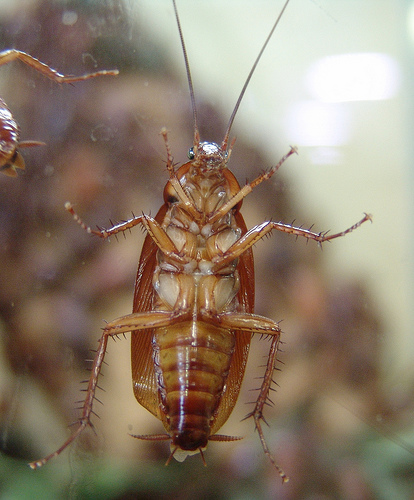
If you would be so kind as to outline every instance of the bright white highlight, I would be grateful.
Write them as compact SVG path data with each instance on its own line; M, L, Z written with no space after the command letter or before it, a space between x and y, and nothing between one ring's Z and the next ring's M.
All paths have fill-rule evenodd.
M320 101L336 103L350 101L379 100L389 99L397 93L401 80L399 67L396 61L388 55L379 53L356 53L331 56L320 59L312 65L306 78L306 86L312 97Z
M288 128L287 134L293 141L301 146L339 146L345 144L349 138L349 114L343 106L313 101L302 101L297 103L289 110L287 126Z

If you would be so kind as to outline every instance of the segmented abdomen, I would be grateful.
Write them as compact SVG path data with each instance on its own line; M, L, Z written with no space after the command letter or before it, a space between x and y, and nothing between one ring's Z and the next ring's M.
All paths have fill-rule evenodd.
M154 335L155 370L158 381L164 424L172 439L172 444L183 450L195 450L206 447L210 433L211 424L220 400L227 377L235 342L234 335L228 330L216 327L201 321L188 321L157 330Z

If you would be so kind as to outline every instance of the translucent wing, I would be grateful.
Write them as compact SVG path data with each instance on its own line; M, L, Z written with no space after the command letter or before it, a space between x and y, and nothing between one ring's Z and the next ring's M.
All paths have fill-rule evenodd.
M236 339L235 350L232 359L226 385L212 425L211 434L215 434L222 426L226 421L231 413L236 403L244 375L249 349L251 338L251 333L244 331L234 331ZM240 289L238 294L239 304L239 311L244 312L253 313L254 309L254 263L252 250L250 248L240 256L237 268L240 278ZM243 217L238 211L235 215L237 224L242 230L243 235L247 230Z
M153 329L131 332L131 347L132 377L134 394L138 402L149 411L156 416L161 419L158 402L158 392L154 369L152 342ZM148 234L144 242L138 267L134 297L133 312L140 312L151 311L153 306L153 297L154 291L152 281L156 264L157 247L152 238ZM165 216L167 209L167 205L163 205L155 218L160 224Z

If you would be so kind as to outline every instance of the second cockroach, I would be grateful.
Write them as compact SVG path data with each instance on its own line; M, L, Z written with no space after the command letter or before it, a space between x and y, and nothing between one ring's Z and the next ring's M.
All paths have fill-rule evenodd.
M25 169L25 163L19 151L20 148L44 145L44 142L34 141L20 141L20 130L18 125L11 112L3 99L0 96L0 171L6 175L13 177L17 175L16 169ZM0 66L4 65L16 60L20 60L40 73L57 83L72 83L106 75L111 76L116 76L119 70L104 70L79 76L65 75L61 74L44 63L27 53L16 49L10 49L0 52Z
M270 452L262 430L263 412L270 391L281 331L277 322L254 313L254 271L252 246L275 229L321 243L346 235L370 219L369 214L344 231L329 235L278 222L266 221L248 230L240 211L243 199L258 185L271 177L295 150L291 148L278 164L241 188L228 165L234 141L229 141L230 131L242 98L261 56L290 0L285 3L248 76L232 113L221 144L200 141L194 93L186 51L176 5L173 1L190 89L194 124L194 138L187 163L175 170L165 130L162 131L167 153L167 167L169 178L164 190L164 203L155 218L146 215L136 216L109 229L93 230L82 221L68 202L66 208L80 225L90 233L105 239L138 225L143 226L147 232L138 267L132 313L110 322L104 328L93 364L80 420L76 429L57 451L30 464L34 470L57 456L90 425L95 393L109 338L131 331L131 352L133 389L137 401L161 421L165 429L165 434L133 436L140 439L170 441L171 451L167 463L174 457L181 462L189 455L200 453L204 462L204 451L210 441L231 441L241 438L217 434L230 415L237 400L244 374L252 335L263 334L272 338L264 375L254 409L249 415L254 421L265 454L286 482L287 477Z

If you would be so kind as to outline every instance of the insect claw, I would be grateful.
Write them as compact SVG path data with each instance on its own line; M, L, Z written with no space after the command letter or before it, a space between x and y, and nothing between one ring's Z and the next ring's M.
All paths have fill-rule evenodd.
M179 447L175 447L171 452L165 464L165 466L168 466L170 463L174 455L178 448Z
M204 466L207 467L207 463L206 463L203 451L201 447L200 446L199 450L202 461Z

